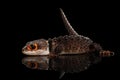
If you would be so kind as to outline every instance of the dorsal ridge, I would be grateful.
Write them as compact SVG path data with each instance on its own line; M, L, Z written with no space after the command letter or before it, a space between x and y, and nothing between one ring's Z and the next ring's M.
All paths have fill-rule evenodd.
M64 24L69 33L69 35L74 35L78 36L79 35L73 28L69 22L66 16L61 8L60 7L61 16Z

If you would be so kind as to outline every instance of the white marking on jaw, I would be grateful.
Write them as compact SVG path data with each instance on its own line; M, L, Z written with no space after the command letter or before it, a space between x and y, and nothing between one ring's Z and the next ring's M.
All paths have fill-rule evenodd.
M49 48L48 46L47 50L42 50L30 51L23 51L23 54L28 55L48 55L49 53Z

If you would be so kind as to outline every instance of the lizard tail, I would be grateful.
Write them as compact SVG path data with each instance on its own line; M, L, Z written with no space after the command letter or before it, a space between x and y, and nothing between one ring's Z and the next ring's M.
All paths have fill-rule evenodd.
M64 13L62 9L60 8L61 15L66 28L68 31L70 35L74 35L78 36L78 34L72 27Z
M114 52L107 50L103 50L101 51L100 52L100 56L103 57L107 57L114 56L116 54Z

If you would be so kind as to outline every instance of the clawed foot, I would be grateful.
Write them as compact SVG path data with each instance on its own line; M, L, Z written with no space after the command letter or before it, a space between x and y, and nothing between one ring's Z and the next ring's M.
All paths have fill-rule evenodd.
M102 50L104 51L100 51L100 56L103 57L107 57L114 56L114 52L107 50Z
M55 54L50 53L49 56L49 58L57 58L58 56L59 55Z

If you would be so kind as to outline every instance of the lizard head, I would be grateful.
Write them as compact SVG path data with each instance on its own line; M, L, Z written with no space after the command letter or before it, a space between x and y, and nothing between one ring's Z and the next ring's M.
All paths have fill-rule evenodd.
M22 49L22 53L26 55L48 55L49 53L49 48L48 41L44 39L40 39L38 40L30 41L26 43L26 44Z

